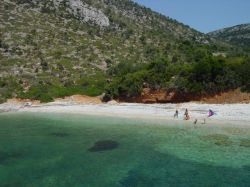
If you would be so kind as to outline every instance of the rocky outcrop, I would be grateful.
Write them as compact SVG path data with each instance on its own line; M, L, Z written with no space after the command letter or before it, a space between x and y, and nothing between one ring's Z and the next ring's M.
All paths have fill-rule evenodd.
M238 89L214 95L199 95L183 93L179 93L174 90L165 90L161 89L157 90L153 90L148 88L145 88L140 96L131 98L119 98L119 101L124 102L147 103L145 104L160 103L181 103L186 102L195 101L203 103L216 104L223 104L221 103L230 104L241 103L245 103L249 104L250 102L250 93L245 93Z
M144 88L143 91L140 96L132 98L119 98L120 101L133 102L150 104L153 103L168 103L175 102L173 103L183 102L187 100L187 99L188 98L179 96L175 91L168 91L160 89L158 90L153 90L149 88Z
M119 104L116 100L112 100L108 102L106 103L110 105L115 105Z
M109 20L109 19L102 11L88 5L83 2L84 1L78 0L69 0L65 2L68 6L67 10L75 16L75 17L80 18L81 21L86 22L92 22L102 27L107 27L110 25ZM53 0L54 5L56 8L60 7L61 3L66 1L60 0Z
M243 92L239 89L235 89L237 90L234 90L226 92L212 96L204 97L199 100L203 103L217 104L222 103L232 104L237 103L250 103L250 93Z

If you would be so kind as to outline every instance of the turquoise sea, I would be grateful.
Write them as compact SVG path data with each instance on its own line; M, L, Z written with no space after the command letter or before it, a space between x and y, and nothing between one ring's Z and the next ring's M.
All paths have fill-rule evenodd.
M140 120L124 118L102 117L66 114L52 114L6 113L0 115L0 186L9 187L45 187L49 186L70 187L74 186L85 187L138 187L143 186L154 187L173 187L177 186L186 187L190 186L194 187L209 186L207 187L240 186L245 187L250 186L250 128L228 126L204 125L193 126L184 122L145 120Z

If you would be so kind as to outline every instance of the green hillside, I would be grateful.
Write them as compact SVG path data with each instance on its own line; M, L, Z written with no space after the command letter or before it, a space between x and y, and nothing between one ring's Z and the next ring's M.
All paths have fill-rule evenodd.
M250 23L246 24L244 24L231 27L215 31L208 34L211 37L225 41L231 44L239 47L249 52L250 52Z
M42 1L36 0L5 0L0 3L0 100L3 101L7 98L16 97L38 99L45 102L50 101L54 98L74 94L99 95L105 92L111 97L118 97L122 95L129 97L139 94L143 86L147 85L154 88L178 88L176 81L189 81L181 76L189 74L193 66L205 59L211 59L213 54L222 53L228 56L240 56L236 63L242 63L245 57L243 52L225 43L216 41L205 35L174 20L159 14L128 0L46 0ZM182 89L186 90L186 83ZM199 88L194 91L205 90ZM239 86L241 82L233 86ZM122 90L118 86L123 86Z

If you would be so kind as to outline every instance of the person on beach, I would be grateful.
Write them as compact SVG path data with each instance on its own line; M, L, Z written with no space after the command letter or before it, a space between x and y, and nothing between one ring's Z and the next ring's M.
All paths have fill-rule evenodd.
M177 109L174 115L174 118L178 118L178 115L179 113Z
M184 120L189 120L190 118L188 111L188 109L186 109L184 115Z
M208 118L213 116L215 113L210 109L209 108L208 117Z
M210 108L208 114L207 118L211 117L211 116L215 115L215 114ZM200 124L206 124L206 118L203 118L203 122ZM199 119L194 119L196 120L192 123L197 124L198 120Z

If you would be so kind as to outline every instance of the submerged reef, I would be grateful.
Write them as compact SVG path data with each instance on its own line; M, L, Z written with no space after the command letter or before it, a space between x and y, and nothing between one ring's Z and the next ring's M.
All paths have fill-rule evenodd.
M250 140L242 140L240 144L240 146L245 147L246 147L250 148Z
M111 140L103 140L99 141L95 142L95 143L92 147L88 149L88 151L92 152L96 152L105 151L116 149L119 145L118 142Z

